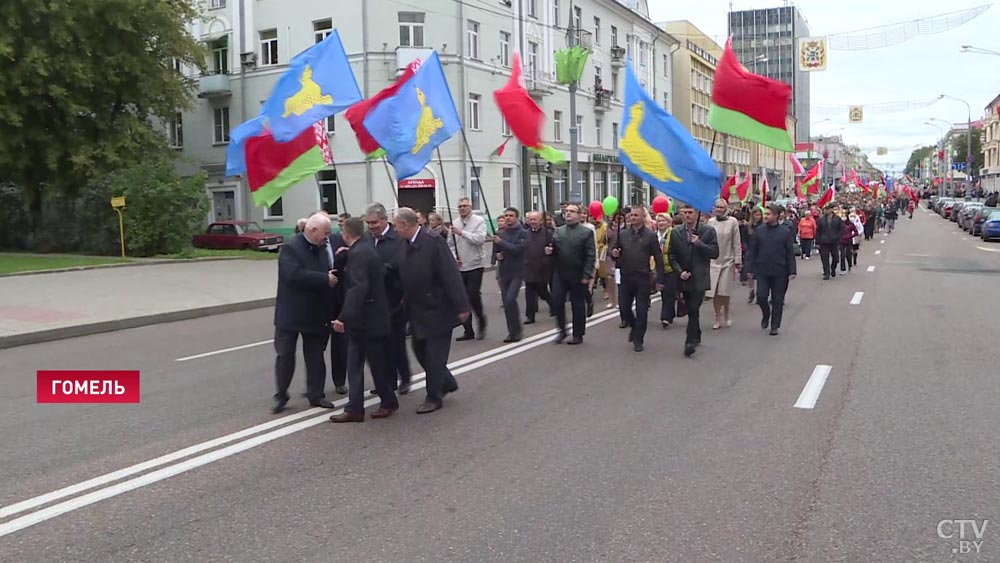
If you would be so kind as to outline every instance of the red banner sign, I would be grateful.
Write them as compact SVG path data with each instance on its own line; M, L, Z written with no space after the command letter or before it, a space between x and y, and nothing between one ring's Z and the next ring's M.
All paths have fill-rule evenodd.
M436 180L432 178L430 179L405 179L398 182L399 189L432 189L436 187Z
M140 372L136 370L38 370L37 375L37 403L140 403Z

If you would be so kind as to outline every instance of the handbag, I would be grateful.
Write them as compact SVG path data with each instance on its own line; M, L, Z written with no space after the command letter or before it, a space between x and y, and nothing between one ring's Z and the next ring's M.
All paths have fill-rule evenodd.
M687 306L682 293L679 292L677 295L676 312L676 317L683 317L687 316Z

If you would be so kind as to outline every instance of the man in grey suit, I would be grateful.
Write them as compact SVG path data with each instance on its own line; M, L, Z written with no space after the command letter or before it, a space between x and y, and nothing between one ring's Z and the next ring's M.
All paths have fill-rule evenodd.
M688 320L684 353L688 358L693 355L697 347L701 343L700 310L706 291L711 288L710 261L719 257L720 251L715 230L710 226L699 222L700 214L688 204L682 204L681 209L684 223L673 230L670 243L669 258L673 271L679 272L680 288L687 307Z

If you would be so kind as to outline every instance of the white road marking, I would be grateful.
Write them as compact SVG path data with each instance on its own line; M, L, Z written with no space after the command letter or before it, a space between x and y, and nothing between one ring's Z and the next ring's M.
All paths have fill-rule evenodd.
M176 359L177 362L182 362L216 355L245 349L258 346L270 344L275 341L272 339L253 343L234 347L204 353L185 357Z
M905 254L905 256L910 257L928 257L931 255L927 254Z
M868 272L874 272L876 268L873 264L872 266L868 266L867 271Z
M0 517L10 516L66 497L188 456L242 438L303 418L307 419L249 439L122 482L45 508L0 525L0 537L7 535L55 517L173 476L323 423L333 414L340 413L349 400L345 398L334 402L338 409L314 408L265 423L99 477L0 509ZM514 344L508 345L448 364L454 375L462 374L549 343L557 328ZM618 310L610 310L594 316L587 323L588 328L619 316ZM412 391L426 388L425 372L412 376ZM363 403L367 407L380 403L379 397L371 397ZM660 297L653 297L651 304L659 301Z
M976 247L976 248L984 251L997 253L1000 252L1000 248L990 248L979 246Z
M880 250L876 250L874 254L876 255L880 255L882 251Z
M884 244L886 241L885 239L881 239L880 242L880 244Z
M864 292L855 292L850 302L851 305L856 305L860 304L863 298Z
M961 241L962 239L962 241L966 241L969 239L966 237L962 237Z
M832 366L826 365L817 365L812 373L794 406L795 408L810 409L814 408L819 396L832 369Z

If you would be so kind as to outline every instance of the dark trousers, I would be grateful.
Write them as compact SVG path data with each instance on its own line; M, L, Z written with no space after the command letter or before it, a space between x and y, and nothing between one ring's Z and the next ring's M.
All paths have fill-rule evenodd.
M335 332L331 330L330 345L330 368L333 384L338 387L346 385L347 381L347 354L348 348L347 335Z
M851 243L842 243L839 248L840 254L840 266L841 272L852 269L853 267L853 261L852 257L853 253L853 247Z
M540 297L548 305L551 311L551 296L549 290L548 284L544 282L527 282L525 286L526 314L526 318L533 321L538 310L538 302Z
M485 326L486 320L483 311L483 307L481 291L484 269L480 268L478 269L461 272L462 277L472 312L479 321L480 331ZM463 325L464 329L466 335L473 335L473 315L470 315Z
M566 317L565 304L568 296L571 304L573 327L573 336L582 338L585 334L586 328L586 312L587 286L577 280L566 281L556 274L553 282L552 305L555 311L557 326L561 335L566 333Z
M650 305L650 277L648 273L640 275L632 274L622 276L620 308L624 315L625 322L631 327L630 338L632 342L640 344L644 342L644 338L647 327L648 310ZM635 310L633 314L632 305L635 301Z
M810 257L813 251L813 247L814 239L800 239L801 243L802 255L805 257Z
M768 319L771 327L776 328L780 328L782 318L784 299L789 283L788 275L782 276L757 276L757 303L762 310L763 319ZM770 296L770 306L768 301Z
M303 353L306 369L307 396L310 401L317 401L325 397L324 389L326 368L325 369L324 353L330 334L326 331L301 333L303 342ZM296 348L299 332L285 330L275 327L274 347L276 352L275 371L275 377L276 389L275 398L288 400L288 390L294 375L296 359Z
M440 335L434 335L424 338L420 338L414 335L411 341L414 353L418 361L424 369L426 384L426 400L441 406L444 390L450 391L457 390L457 382L447 366L451 343L451 333Z
M407 321L405 317L391 319L390 330L388 335L386 344L390 363L390 371L393 376L392 380L394 389L397 378L400 385L405 385L411 382L411 369L409 360L409 356L406 349L406 331Z
M370 367L375 389L381 400L380 407L384 409L396 410L399 406L394 390L395 386L395 379L393 374L387 349L387 338L383 336L374 337L366 335L347 335L348 345L349 404L345 407L345 412L356 413L363 413L365 392L364 381L364 370L366 359Z
M839 245L836 243L831 244L825 243L821 243L819 249L822 262L823 272L824 277L829 277L831 274L835 276L839 256L838 249Z
M523 274L511 276L503 276L499 278L499 283L502 294L502 300L507 327L509 336L518 337L522 334L522 328L519 309L518 298L523 280Z
M660 293L661 297L661 305L660 320L672 323L676 315L676 304L679 278L677 272L665 273L663 288Z
M688 318L685 344L701 344L700 314L700 308L704 300L705 295L705 291L695 291L685 290L682 292L687 308L687 316Z

